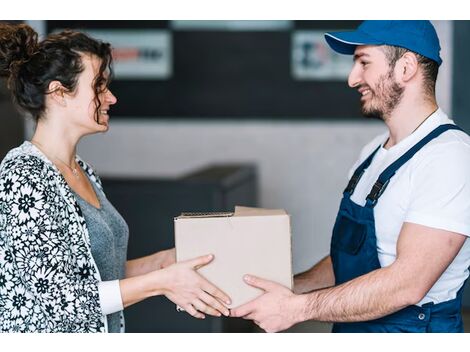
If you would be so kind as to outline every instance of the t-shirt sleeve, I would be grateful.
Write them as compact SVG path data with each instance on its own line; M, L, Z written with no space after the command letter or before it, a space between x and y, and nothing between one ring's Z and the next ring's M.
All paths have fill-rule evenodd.
M411 190L409 206L405 217L405 221L470 236L470 147L461 143L450 143L431 147L422 158L418 159L411 175Z

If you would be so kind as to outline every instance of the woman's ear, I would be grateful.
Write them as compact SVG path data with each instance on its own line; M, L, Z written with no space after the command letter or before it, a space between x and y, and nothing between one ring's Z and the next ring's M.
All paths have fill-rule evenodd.
M49 88L49 96L59 105L63 107L65 107L66 106L65 89L59 81L51 81L48 88Z

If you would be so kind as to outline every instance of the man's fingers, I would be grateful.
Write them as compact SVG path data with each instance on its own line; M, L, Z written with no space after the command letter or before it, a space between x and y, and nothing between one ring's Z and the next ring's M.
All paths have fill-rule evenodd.
M210 306L218 311L222 314L226 316L230 316L230 312L229 309L225 307L221 302L214 298L214 297L203 291L202 291L199 296L202 301L206 304Z
M252 301L245 304L234 309L231 309L231 316L234 317L243 317L247 316L254 311L254 301Z
M231 304L231 301L229 296L213 285L206 280L205 281L202 286L202 289L209 294L216 298L220 301L225 303L226 304Z
M251 320L255 321L256 319L256 313L254 312L251 313L242 317L243 319L247 320Z
M245 275L243 279L244 279L245 282L251 286L258 288L259 288L265 291L269 291L279 285L275 283L275 282L257 277L252 275Z
M214 258L215 257L211 254L202 256L192 259L186 261L186 263L196 270L205 265L206 265L211 262Z

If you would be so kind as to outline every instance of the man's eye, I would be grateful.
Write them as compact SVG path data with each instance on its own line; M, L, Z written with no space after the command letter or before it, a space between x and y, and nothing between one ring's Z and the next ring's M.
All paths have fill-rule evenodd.
M370 62L361 61L361 65L364 66L368 65L369 63Z

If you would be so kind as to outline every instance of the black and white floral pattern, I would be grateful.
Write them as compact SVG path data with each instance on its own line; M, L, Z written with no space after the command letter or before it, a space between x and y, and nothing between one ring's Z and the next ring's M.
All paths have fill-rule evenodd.
M0 331L9 332L106 332L106 318L101 311L98 290L100 276L90 250L90 244L86 224L79 207L70 189L61 175L52 163L31 143L25 142L21 146L10 151L0 166ZM101 182L89 166L77 157L77 161L90 178L102 190Z

